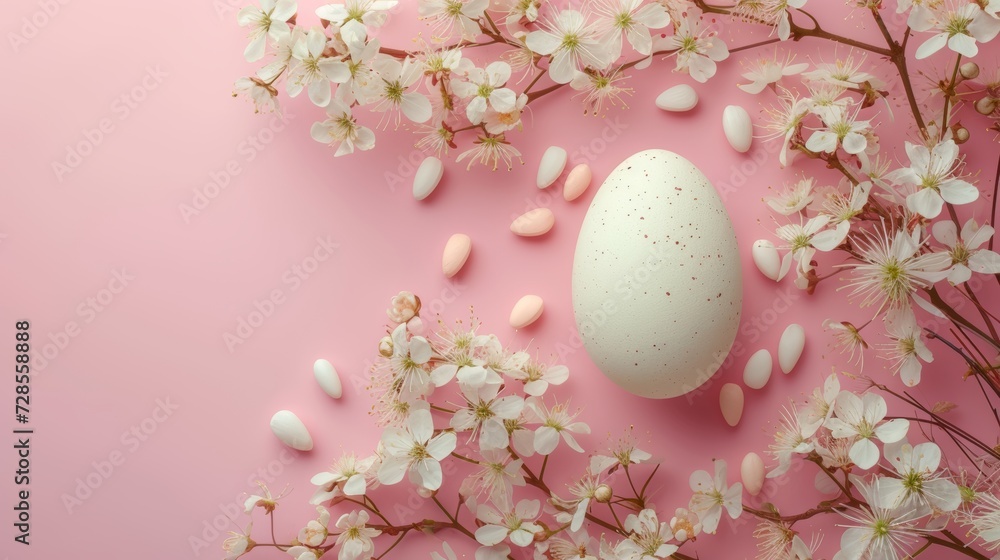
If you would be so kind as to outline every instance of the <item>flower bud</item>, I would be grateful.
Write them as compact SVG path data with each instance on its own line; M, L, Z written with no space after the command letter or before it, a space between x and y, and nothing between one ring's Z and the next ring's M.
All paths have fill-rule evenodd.
M594 498L597 502L602 503L607 503L611 501L613 497L613 491L608 485L604 484L600 484L596 489L594 493Z
M416 335L420 335L424 329L424 325L421 318L419 316L415 316L407 321L407 329L411 334Z
M391 357L393 354L393 344L392 340L389 336L385 336L380 340L378 348L379 350L379 354L384 357Z
M960 66L959 71L960 75L965 79L974 79L979 76L980 72L979 66L974 62L969 61L965 63Z
M983 115L990 115L997 109L998 100L991 97L984 97L975 102L975 107L976 111Z
M430 490L423 487L418 487L416 490L419 496L426 499L434 497L438 492L435 490Z
M967 128L962 126L958 126L953 129L953 137L956 144L963 144L968 141L970 137L970 133Z

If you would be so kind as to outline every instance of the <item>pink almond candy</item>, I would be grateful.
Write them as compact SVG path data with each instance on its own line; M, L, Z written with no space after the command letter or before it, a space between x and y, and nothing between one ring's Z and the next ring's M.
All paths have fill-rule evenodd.
M523 328L535 322L541 315L544 307L542 298L536 295L525 295L514 305L509 318L510 325L514 328Z
M536 208L525 213L514 220L511 225L510 230L517 235L524 237L533 237L542 235L551 230L554 225L555 218L552 212L547 208Z
M738 424L742 416L744 405L744 393L742 389L739 385L732 383L727 383L721 388L720 397L720 408L723 416L727 424L734 428Z
M442 270L446 277L453 277L459 272L466 262L471 252L472 245L470 237L464 234L454 234L449 238L444 250L442 260Z
M574 200L583 194L589 186L592 180L592 172L588 165L584 163L576 166L572 169L568 175L564 185L563 194L565 200L570 201Z
M753 452L749 452L742 460L740 472L744 488L753 496L757 496L763 488L765 477L765 467L763 461L759 455Z

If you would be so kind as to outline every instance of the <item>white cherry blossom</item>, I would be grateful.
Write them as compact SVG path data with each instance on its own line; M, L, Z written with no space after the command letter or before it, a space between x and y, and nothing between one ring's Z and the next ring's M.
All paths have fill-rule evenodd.
M275 41L291 32L287 22L295 13L297 9L295 0L260 0L260 6L249 5L241 9L237 15L237 21L240 26L249 28L250 42L244 51L244 55L247 62L254 62L263 58L266 50L266 42L269 37Z
M861 397L845 390L838 395L834 406L836 415L825 422L834 438L852 438L853 442L849 454L852 461L861 469L869 469L879 461L880 450L873 440L879 440L884 443L894 443L905 437L910 423L904 419L895 419L883 422L887 412L887 406L883 396L870 392L864 393Z
M577 71L588 67L600 69L608 64L609 54L600 34L600 30L589 22L583 13L572 9L560 10L552 19L541 19L542 29L530 32L526 38L526 46L537 54L550 56L548 74L553 81L560 84L570 83Z
M732 519L737 519L742 512L742 483L736 483L730 486L727 481L727 463L722 460L714 460L714 476L703 470L696 471L691 474L689 482L691 489L694 493L690 500L688 508L700 518L704 533L715 534L724 509Z
M411 482L429 490L437 490L441 485L443 478L440 462L456 448L456 437L453 432L445 431L435 436L433 421L429 410L419 409L411 412L405 428L387 427L383 432L381 441L385 448L385 455L378 472L378 481L389 485L399 483L408 472Z
M959 285L969 280L973 272L985 274L1000 274L1000 254L981 246L987 243L994 235L994 228L988 225L979 225L975 219L970 219L964 224L960 236L954 222L947 220L942 220L935 223L932 228L932 232L935 238L949 249L948 253L952 260L952 266L947 278L952 285Z

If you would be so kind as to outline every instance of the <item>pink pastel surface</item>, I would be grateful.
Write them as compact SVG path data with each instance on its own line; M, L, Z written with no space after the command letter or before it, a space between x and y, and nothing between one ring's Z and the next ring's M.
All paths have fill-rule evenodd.
M724 458L734 482L744 453L765 450L780 407L846 367L820 326L828 316L863 322L866 312L847 306L837 280L824 283L813 297L762 278L749 259L749 246L774 228L761 197L802 171L832 177L811 161L780 170L773 144L758 140L746 155L728 148L720 125L724 106L741 103L756 120L772 96L752 97L737 89L740 53L706 86L671 70L673 61L659 62L632 81L628 110L611 109L605 118L584 117L566 91L537 102L522 133L511 134L525 159L510 173L447 163L443 183L429 199L417 203L409 193L417 155L409 130L380 132L376 150L337 160L307 132L321 114L304 96L284 103L286 124L230 97L233 80L252 71L242 59L243 31L235 26L236 0L183 4L67 2L24 44L4 47L5 161L0 199L0 363L13 363L14 320L30 319L35 358L31 388L31 546L14 543L13 383L5 377L0 422L0 558L27 559L141 557L151 560L221 557L221 536L210 526L236 514L234 504L262 478L275 490L292 487L275 520L278 535L292 535L312 515L310 478L345 450L369 453L379 433L368 413L367 371L385 328L387 300L402 289L421 296L427 320L468 318L470 305L488 333L569 366L573 377L556 393L572 399L594 431L584 439L592 448L634 426L639 445L663 459L657 503L664 511L687 504L689 473ZM693 398L654 402L625 394L602 376L582 349L556 355L572 341L571 266L577 233L597 186L624 157L647 147L674 150L697 164L722 193L739 237L745 282L739 353ZM722 383L741 382L743 363L758 347L776 351L780 331L795 321L806 327L808 344L798 369L788 377L777 371L763 391L747 390L747 408L738 428L727 427L717 407ZM538 159L550 144L566 147L572 163L590 163L595 183L579 200L566 203L558 185L541 192L534 185ZM938 359L915 393L928 401L974 402L974 388L960 382L961 367L938 345ZM752 524L722 523L718 536L698 539L701 558L752 558ZM279 409L293 409L309 427L317 444L310 453L288 452L270 433L267 420ZM758 506L771 496L789 513L813 502L812 475L783 479L749 502ZM512 218L538 205L552 208L557 226L541 239L520 239L508 231ZM450 282L440 272L441 250L451 233L470 234L474 252L462 272ZM676 83L692 83L702 100L690 114L669 114L654 108L656 94ZM512 305L524 294L538 294L546 308L539 322L517 333L506 324ZM404 48L418 29L414 5L407 1L381 34L385 41ZM336 365L346 386L341 401L330 400L312 378L311 363L322 356ZM815 7L832 15L832 28L877 42L864 13L847 18L841 1ZM896 149L910 124L904 106L881 110L883 145ZM243 344L229 348L225 339L257 306L271 310ZM24 21L43 10L38 3L10 5L2 30L20 34ZM72 171L61 175L52 168L82 141L96 144ZM331 255L296 282L290 279L322 243L335 245ZM831 45L809 41L786 47L804 57L833 58ZM211 180L229 181L196 214L184 213ZM425 557L434 540L415 538L400 545L401 558ZM586 462L578 456L558 465L560 483L583 471ZM734 36L723 30L731 47L765 39L765 30ZM970 169L991 168L992 152L969 156ZM898 386L873 358L865 370ZM976 407L955 410L956 421L974 420ZM254 535L263 542L267 523L258 515ZM834 531L822 547L831 556L839 538ZM968 124L974 135L985 134L983 120ZM278 551L258 551L256 558L285 558ZM455 548L469 554L474 549L454 536ZM280 304L262 304L277 290ZM985 219L989 200L974 211Z

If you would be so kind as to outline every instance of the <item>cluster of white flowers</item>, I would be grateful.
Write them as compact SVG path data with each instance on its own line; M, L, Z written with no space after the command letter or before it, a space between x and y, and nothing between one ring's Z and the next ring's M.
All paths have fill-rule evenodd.
M841 389L839 378L832 373L800 408L785 410L769 452L778 463L766 475L771 478L786 475L794 458L813 462L819 467L814 484L818 491L838 496L823 503L837 505L826 510L844 517L839 526L844 528L835 560L903 558L914 551L918 542L935 532L946 530L952 520L965 525L984 547L991 550L1000 548L997 520L1000 503L994 481L982 483L966 482L965 472L953 472L943 460L941 448L933 441L911 444L906 437L915 431L908 420L900 418L888 419L888 405L881 395L871 391L859 393ZM777 520L764 520L757 534L760 551L781 551L765 558L808 558L803 551L808 551L797 531Z
M251 538L252 522L225 541L226 560L233 560L262 546L276 546L298 560L313 560L336 553L338 560L367 560L385 553L394 543L382 546L379 539L401 538L412 530L457 530L477 544L476 560L506 560L515 548L538 559L647 560L669 558L703 533L715 534L724 514L734 519L742 515L742 483L729 484L725 461L715 461L714 474L699 470L690 476L691 497L687 507L661 511L652 506L647 489L658 469L649 453L637 448L630 432L602 452L586 452L584 438L591 430L564 401L554 399L549 388L563 384L570 374L565 366L542 364L523 351L508 351L494 335L479 334L476 321L425 333L420 301L413 293L402 292L393 298L386 314L394 324L379 344L380 359L372 369L376 405L371 413L383 429L379 443L370 457L347 452L310 480L316 489L309 502L318 512L289 543L257 542ZM389 508L378 507L379 489L403 482L405 478L422 498L431 499L446 519L392 525ZM584 473L567 484L565 493L549 487L544 474L550 457L560 451L584 456ZM273 514L283 494L276 497L261 483L261 493L246 499L246 513ZM450 546L431 558L456 558ZM445 507L440 500L458 499L454 506ZM645 481L636 478L642 467L648 472ZM450 460L454 469L441 467Z
M347 0L315 9L316 24L309 26L294 0L263 0L240 11L237 22L249 30L250 43L245 50L246 61L268 60L253 76L237 80L234 94L250 97L258 111L277 111L280 83L291 98L306 90L310 101L326 110L326 119L312 125L312 138L333 148L337 156L375 147L375 129L409 122L420 136L415 145L439 157L458 147L456 135L466 130L473 134L455 160L509 167L522 156L506 135L522 128L521 114L532 99L565 85L581 94L585 109L598 115L608 106L618 105L631 90L623 86L625 68L645 68L653 56L676 58L676 70L703 82L715 75L716 63L728 57L728 48L690 3L647 0L587 0L574 7L546 0L419 0L418 14L430 26L430 41L421 39L419 48L406 51L386 47L375 35L400 4L395 0ZM356 115L361 108L382 114L376 127L361 125ZM472 49L497 44L495 49ZM531 75L529 85L518 85Z
M955 313L941 293L950 286L962 287L974 274L1000 274L1000 255L991 250L994 229L972 217L960 219L958 211L982 198L960 151L971 135L954 114L961 94L991 101L997 88L988 81L978 83L979 65L965 58L976 55L975 43L991 41L1000 29L995 2L984 8L975 2L951 2L899 2L900 14L909 10L909 33L941 31L916 50L918 59L947 44L954 52L952 79L937 86L945 95L931 96L922 107L913 96L918 140L904 143L906 161L895 165L878 137L879 115L889 106L887 86L875 64L853 47L830 62L797 63L790 54L753 58L747 66L745 92L772 94L775 100L761 125L765 137L780 143L779 162L789 166L798 155L825 162L839 177L825 185L821 179L807 176L777 190L764 200L776 216L780 267L775 276L779 282L794 269L794 285L812 293L821 281L833 275L816 270L821 254L847 256L847 262L834 264L847 274L847 289L861 307L873 310L873 318L861 326L830 320L826 323L845 352L860 364L866 351L874 347L908 386L919 384L923 365L934 360L912 304L941 319L954 321ZM882 324L885 342L871 345L861 331L872 324ZM888 123L910 117L890 114ZM990 114L997 106L988 104L981 113ZM890 43L888 49L902 49L899 43Z

